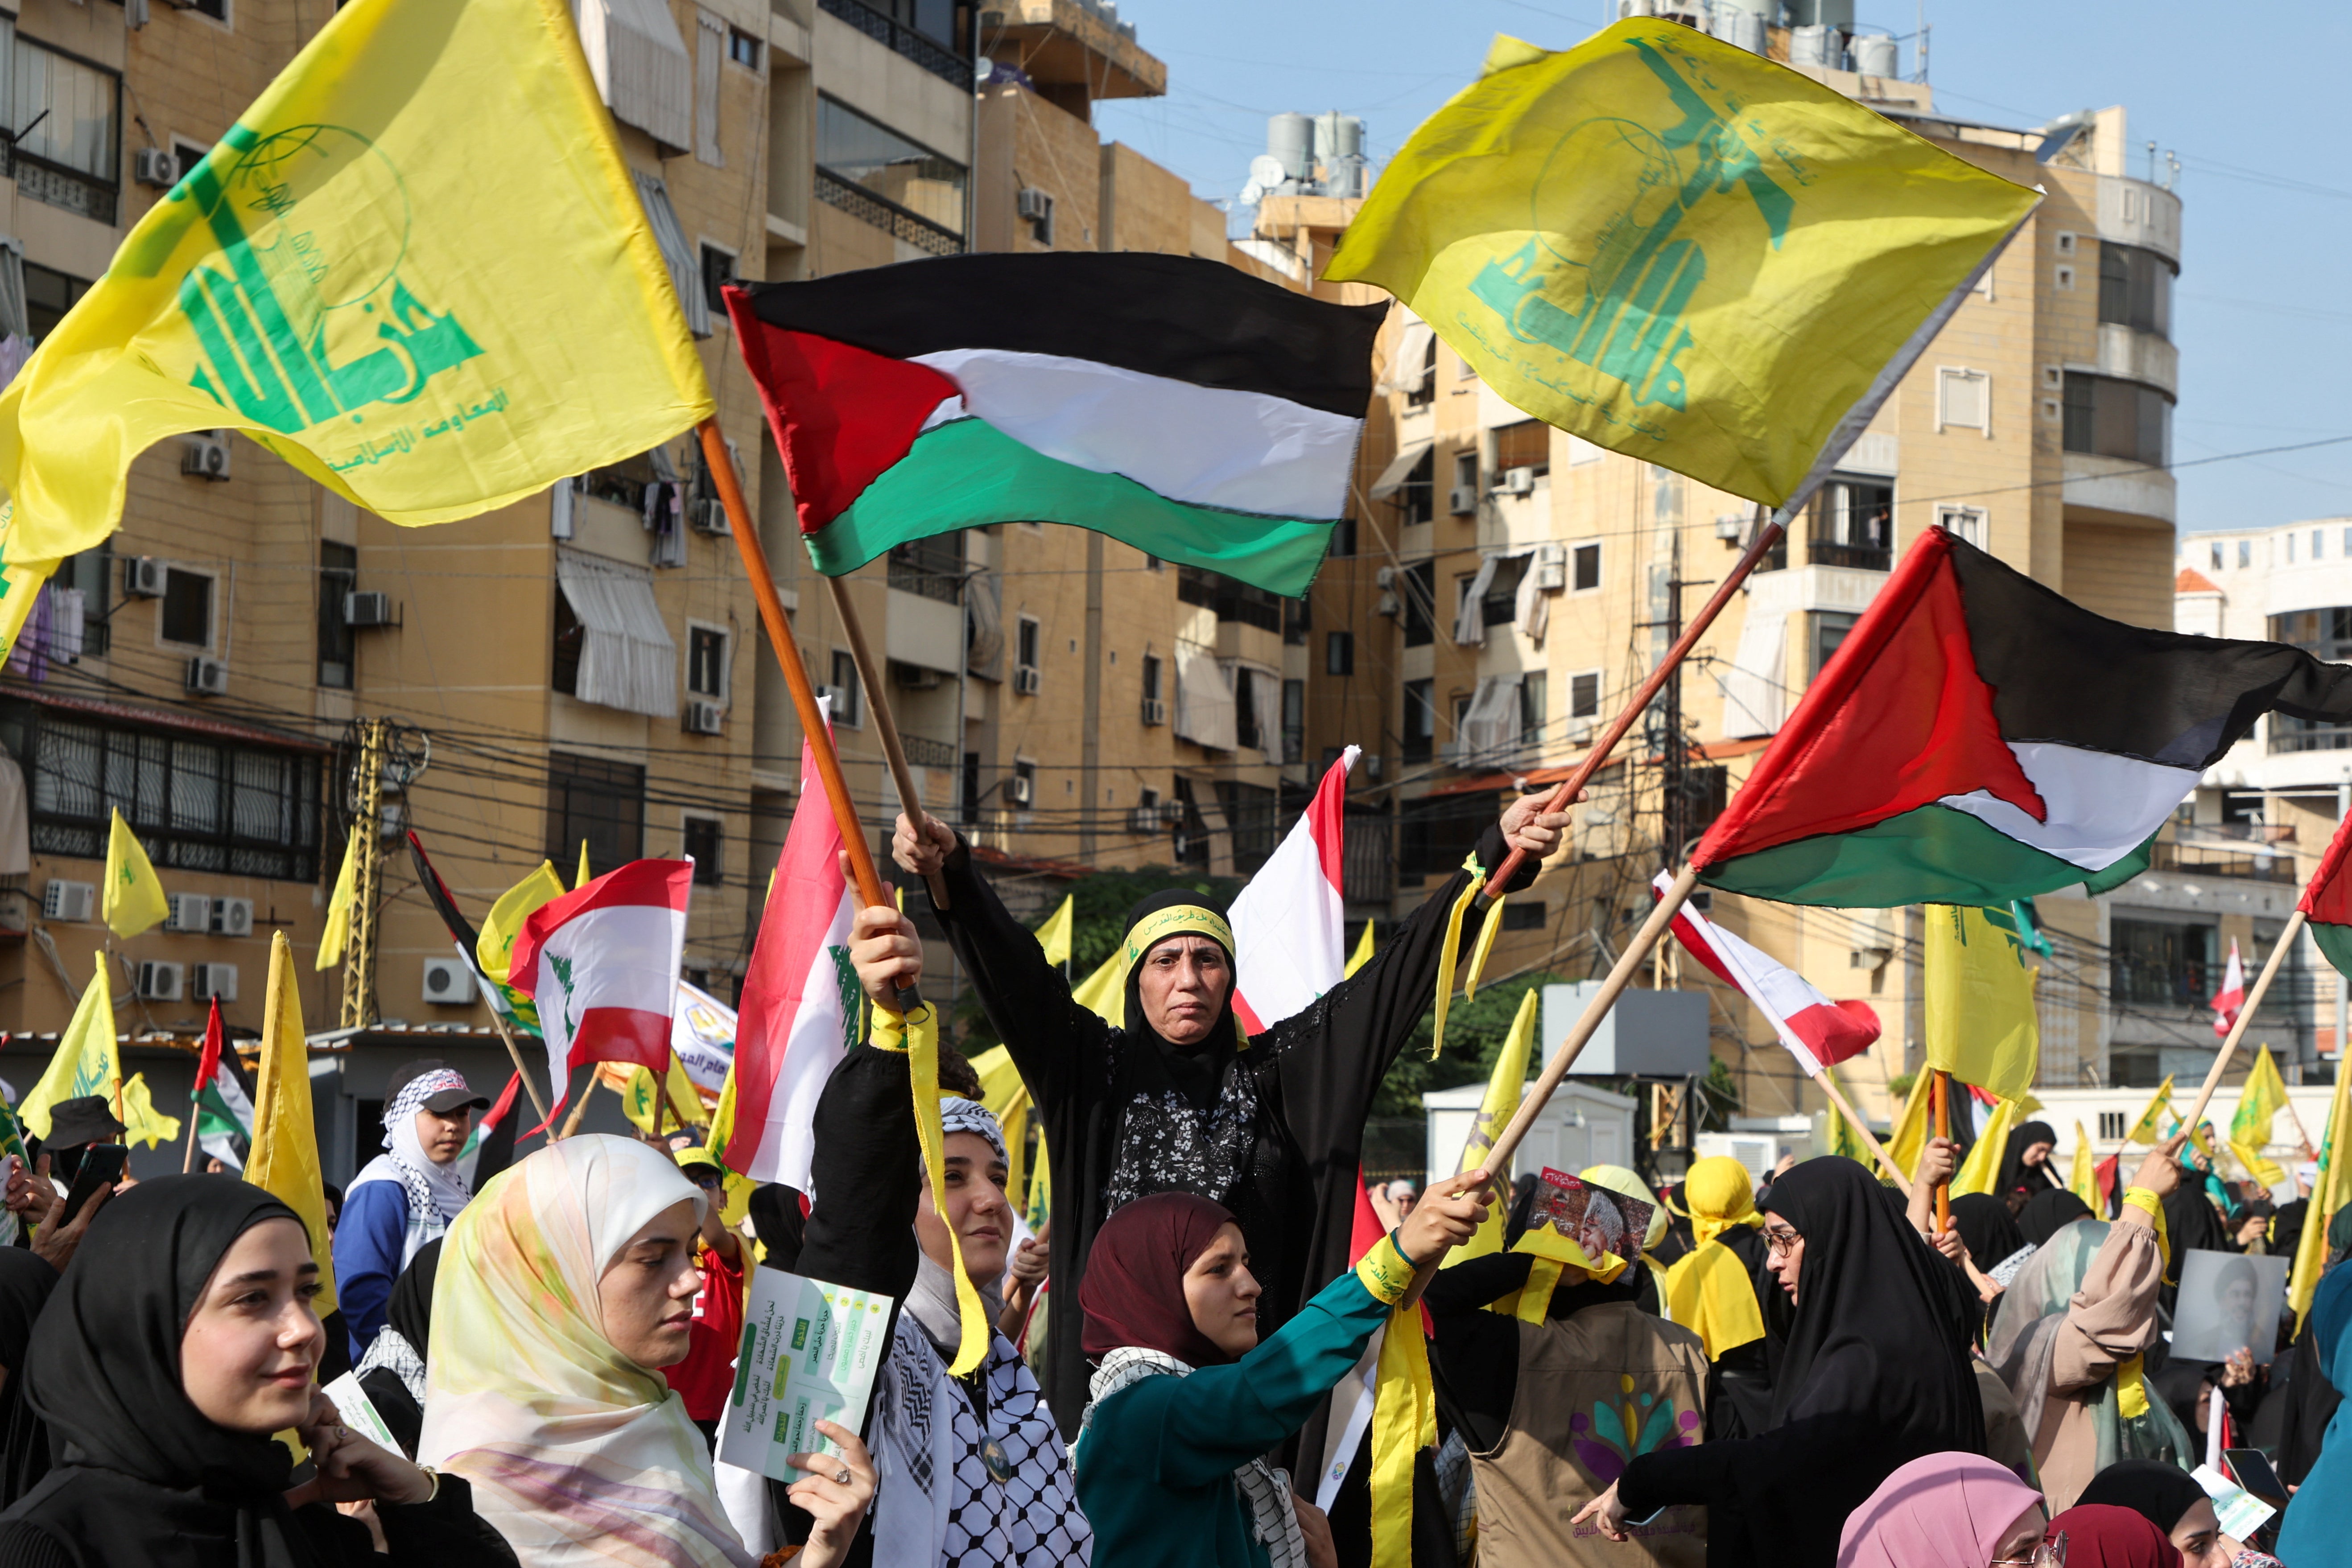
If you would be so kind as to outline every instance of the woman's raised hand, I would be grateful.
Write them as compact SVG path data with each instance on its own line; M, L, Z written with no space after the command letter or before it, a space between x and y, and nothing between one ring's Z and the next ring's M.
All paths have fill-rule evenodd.
M1431 1185L1398 1228L1398 1245L1416 1269L1430 1264L1452 1248L1466 1241L1485 1217L1488 1205L1488 1173L1482 1169L1465 1173Z

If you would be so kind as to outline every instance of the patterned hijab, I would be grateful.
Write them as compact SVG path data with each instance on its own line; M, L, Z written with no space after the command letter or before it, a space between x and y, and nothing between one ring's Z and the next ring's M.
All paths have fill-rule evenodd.
M604 1269L641 1228L676 1203L705 1201L667 1156L629 1138L584 1134L551 1145L493 1178L448 1230L432 1302L433 1343L419 1459L468 1478L478 1512L505 1536L526 1568L750 1568L753 1562L727 1521L717 1495L709 1448L660 1372L625 1357L604 1334L597 1286Z
M370 1163L352 1184L352 1191L372 1181L394 1180L403 1187L409 1211L404 1239L403 1266L406 1267L427 1242L443 1235L472 1197L455 1162L441 1166L428 1157L415 1132L415 1117L427 1100L446 1090L467 1088L463 1076L453 1069L440 1068L419 1073L386 1105L383 1113L384 1154Z

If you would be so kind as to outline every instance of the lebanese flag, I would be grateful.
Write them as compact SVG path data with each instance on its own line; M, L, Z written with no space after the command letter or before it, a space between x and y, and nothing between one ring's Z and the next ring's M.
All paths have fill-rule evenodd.
M2245 998L2245 977L2238 941L2232 937L2223 981L2210 1004L2217 1014L2213 1027L2217 1037L2226 1040L2243 1006Z
M2306 927L2322 954L2339 974L2352 974L2352 875L2346 875L2345 862L2352 849L2352 814L2347 814L2334 833L2297 904L2306 918ZM2341 1052L2345 1043L2338 1040L2336 1049Z
M1345 806L1348 775L1360 749L1351 746L1328 768L1306 813L1234 901L1227 915L1236 946L1235 1015L1245 1033L1254 1036L1307 1008L1342 980L1345 967L1343 868Z
M1834 1002L1801 976L1733 934L1715 925L1686 903L1673 920L1673 930L1681 946L1714 975L1742 991L1774 1024L1777 1034L1808 1077L1819 1073L1824 1065L1844 1061L1864 1051L1881 1036L1881 1023L1874 1009L1860 998ZM1662 872L1654 883L1654 896L1661 896L1672 884L1673 877Z
M1384 1320L1374 1331L1358 1362L1334 1387L1325 1433L1325 1448L1317 1484L1317 1507L1328 1511L1370 1424L1376 1403L1379 1356L1388 1322ZM1356 1202L1351 1218L1350 1267L1389 1234L1372 1204L1363 1172L1360 1165L1356 1185Z
M534 998L547 1049L554 1107L562 1106L572 1070L582 1062L628 1061L658 1072L667 1069L693 867L691 860L634 861L532 912L515 938L509 983Z
M1717 888L1796 904L1863 908L1935 903L1993 907L2079 883L2096 893L2122 883L2144 868L2150 841L2200 778L2268 712L2333 723L2352 722L2352 666L2326 664L2289 644L2179 634L2108 620L2075 604L1939 528L1927 528L1911 547L1692 856L1704 882Z
M856 901L839 867L843 842L810 749L803 744L800 799L782 846L745 977L735 1030L736 1113L723 1164L756 1182L782 1182L806 1192L810 1186L814 1113L824 1084L850 1045L858 1015L856 985L846 973L846 953Z
M729 286L726 305L782 455L805 542L819 571L838 576L908 540L1010 520L1065 522L1105 533L1162 559L1200 566L1288 597L1306 592L1344 511L1372 379L1370 353L1386 306L1341 306L1296 293L1217 261L1150 253L963 254L839 274L814 280Z

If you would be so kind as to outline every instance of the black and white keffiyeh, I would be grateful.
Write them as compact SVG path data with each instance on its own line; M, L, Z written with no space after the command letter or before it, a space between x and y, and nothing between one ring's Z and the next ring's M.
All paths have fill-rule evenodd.
M1269 1568L1305 1568L1308 1558L1292 1500L1293 1490L1287 1472L1256 1458L1233 1471L1234 1480L1252 1515L1253 1533L1268 1553ZM1145 1347L1123 1346L1106 1355L1089 1381L1089 1404L1081 1423L1080 1442L1085 1438L1094 1409L1104 1398L1152 1375L1189 1376L1195 1369L1176 1358Z
M402 1262L404 1267L427 1242L442 1235L470 1199L470 1194L454 1162L446 1166L436 1164L425 1154L415 1130L415 1115L428 1099L446 1090L467 1088L461 1073L445 1068L426 1071L411 1080L385 1107L383 1116L386 1153L373 1160L352 1183L351 1192L373 1181L397 1181L405 1192L408 1212Z

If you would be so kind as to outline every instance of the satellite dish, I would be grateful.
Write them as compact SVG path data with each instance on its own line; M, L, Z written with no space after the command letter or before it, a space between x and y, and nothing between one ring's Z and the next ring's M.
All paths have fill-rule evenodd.
M1261 154L1254 158L1249 167L1250 180L1265 190L1276 190L1288 179L1288 172L1280 161L1269 154Z
M1262 201L1265 193L1264 188L1254 180L1243 188L1238 197L1239 204L1245 206L1255 206Z

